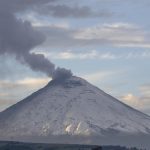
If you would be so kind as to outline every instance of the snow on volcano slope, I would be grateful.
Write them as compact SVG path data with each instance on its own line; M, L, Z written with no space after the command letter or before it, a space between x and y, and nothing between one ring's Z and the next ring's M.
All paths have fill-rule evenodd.
M150 117L122 103L116 99L84 80L78 77L73 76L68 79L61 81L54 80L50 82L47 86L28 97L22 101L4 111L0 115L0 136L3 137L33 136L65 135L102 135L104 131L108 131L114 130L118 132L130 134L137 134L139 133L150 134Z

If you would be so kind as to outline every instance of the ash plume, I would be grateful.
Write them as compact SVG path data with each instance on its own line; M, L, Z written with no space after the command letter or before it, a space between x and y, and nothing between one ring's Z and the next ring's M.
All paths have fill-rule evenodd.
M72 75L71 72L65 69L56 69L54 64L51 62L42 54L31 53L31 50L37 46L38 46L44 42L46 38L45 35L38 31L33 27L29 21L25 21L21 19L17 18L15 14L18 12L20 12L20 8L23 10L27 9L28 5L27 6L28 3L24 1L24 3L19 3L22 1L14 0L10 1L6 0L0 0L0 55L2 55L6 53L8 54L15 55L15 58L22 63L23 63L27 65L33 70L42 72L51 77L56 79L57 78L61 76L59 75L67 76L67 77ZM42 1L40 0L34 1L36 0L31 0L29 4L30 4L30 7L35 4L39 5ZM43 0L43 3L48 1L44 0ZM57 74L60 73L60 75Z
M62 79L68 78L73 75L72 74L71 70L67 70L64 68L60 68L58 67L53 73L52 78L56 80L57 79L61 80Z

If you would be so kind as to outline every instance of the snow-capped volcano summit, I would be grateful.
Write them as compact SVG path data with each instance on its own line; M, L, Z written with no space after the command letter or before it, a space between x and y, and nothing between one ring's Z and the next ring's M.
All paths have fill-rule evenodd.
M89 83L85 80L78 77L73 76L69 78L64 80L53 80L46 86L25 99L9 108L1 113L0 114L0 137L38 136L61 135L82 135L86 136L95 135L102 135L108 132L116 131L117 134L121 133L130 134L136 134L141 133L146 134L150 134L150 117L126 105L94 86Z

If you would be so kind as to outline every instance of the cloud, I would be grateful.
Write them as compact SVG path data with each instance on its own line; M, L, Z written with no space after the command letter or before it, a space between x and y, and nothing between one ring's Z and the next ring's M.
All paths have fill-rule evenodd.
M7 96L8 96L8 93L0 93L0 97Z
M85 28L86 29L81 29L74 34L74 38L80 40L90 40L88 41L94 40L98 42L99 41L101 45L101 41L104 44L108 44L119 47L148 47L149 49L150 45L148 40L147 42L147 34L141 29L135 25L124 23L115 23L113 24L105 24L93 27Z
M84 1L77 1L60 0L62 1L56 0L29 0L31 1L25 0L21 0L23 1L17 0L12 0L11 2L8 0L1 0L0 2L1 8L1 10L9 10L9 11L14 13L18 13L18 12L22 14L26 13L30 15L33 12L37 14L39 16L45 16L49 17L50 16L55 18L59 17L57 18L94 18L105 17L109 17L113 16L113 13L109 11L102 8L95 8L93 4L97 3L95 2L97 1L92 1L92 3L91 3Z
M138 51L137 50L135 51L118 53L109 51L93 50L83 50L79 52L80 51L70 50L58 51L54 51L46 52L48 51L43 52L39 50L35 50L36 53L42 53L48 58L52 58L53 60L57 59L55 60L109 60L126 59L143 59L150 58L150 51L146 50Z
M127 59L131 59L136 58L134 59L142 58L147 59L145 58L150 58L150 51L148 50L143 50L137 51L138 50L134 51L133 51L126 54L125 57ZM122 58L123 58L123 57L122 56Z
M132 95L134 94L129 93L129 94L123 96L120 98L124 101L123 102L133 107L138 109L142 109L143 108L145 104L142 102L141 101L139 97Z
M120 48L126 47L145 48L150 48L149 33L145 31L141 28L135 25L126 23L114 23L112 24L103 24L85 28L72 28L70 27L66 28L55 26L51 26L45 27L47 26L39 27L38 30L39 30L47 35L47 38L46 42L42 45L50 49L54 48L57 49L61 49L82 48L89 48L94 49L98 46L110 46Z
M138 95L137 95L130 93L124 95L120 97L121 101L122 101L127 104L137 109L147 113L150 114L150 107L149 109L150 103L150 85L143 85L139 87L139 91Z
M40 15L42 14L48 16L48 15L51 16L61 18L87 18L104 17L111 17L112 15L112 13L111 13L107 11L107 12L103 10L103 11L98 10L98 11L93 10L88 6L82 6L76 5L70 6L66 4L57 4L53 5L51 4L49 5L44 6L46 5L43 6L45 7L41 7L34 11L37 11Z
M149 110L150 100L150 95L137 96L132 94L133 93L128 93L130 94L125 95L120 98L121 100L122 101L128 105L130 105L130 106L135 108L136 109L140 110L144 112L148 112L146 113L150 114L150 108Z
M22 80L19 80L15 83L22 85L24 85L30 87L40 87L47 84L48 83L50 79L48 78L26 78Z
M32 9L36 7L38 7L44 5L48 3L51 3L56 1L58 0L29 0L31 1L25 0L21 0L23 1L17 0L12 0L11 2L8 0L1 0L0 2L1 10L4 11L4 10L6 11L13 12L13 13L25 11L27 9Z
M142 93L142 95L149 95L150 97L150 84L147 84L143 85L139 88Z
M23 87L30 88L34 88L39 87L43 85L46 85L50 79L48 78L23 78L25 79L13 81L9 80L0 80L0 89L4 89L2 90L6 91L4 90L8 91L14 88L19 88Z
M78 59L82 60L91 59L100 59L105 60L105 59L107 60L112 59L116 59L117 56L110 52L106 52L102 53L98 51L94 50L90 50L92 51L78 52L71 51L55 52L46 53L44 54L48 56L46 57L50 57L54 59L61 59L68 60L72 59L70 60Z

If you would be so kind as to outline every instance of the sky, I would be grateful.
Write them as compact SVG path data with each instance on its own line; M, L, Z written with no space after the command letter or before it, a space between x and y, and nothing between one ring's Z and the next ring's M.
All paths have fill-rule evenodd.
M79 76L87 80L91 83L125 103L145 113L150 115L150 66L150 22L149 18L150 10L150 0L90 0L17 0L0 0L0 111L2 111L26 97L35 91L46 85L52 78L56 77L58 73L62 72L68 75L71 74L70 69L74 75Z

